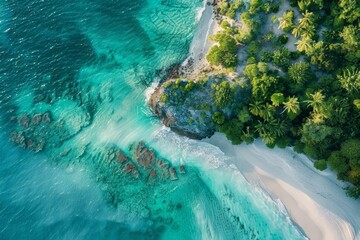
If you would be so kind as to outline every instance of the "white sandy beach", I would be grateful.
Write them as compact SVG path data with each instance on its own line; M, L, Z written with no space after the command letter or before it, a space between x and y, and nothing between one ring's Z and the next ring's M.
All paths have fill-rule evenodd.
M360 201L352 199L346 196L342 188L343 184L337 180L335 174L329 170L322 172L318 171L312 166L312 162L304 155L295 153L291 148L283 149L268 149L259 139L254 143L249 145L243 144L235 146L230 143L223 134L217 133L211 138L202 141L210 143L219 147L231 160L227 163L236 166L251 184L262 187L275 200L279 199L284 205L293 220L304 232L310 239L321 240L360 239Z
M203 59L206 55L212 45L208 39L209 36L215 33L219 28L218 24L214 19L213 8L211 5L207 5L204 1L204 7L198 11L202 11L195 34L189 49L190 55L194 60L194 63L197 63Z
M192 65L190 71L187 75L195 75L201 72L206 68L210 66L205 58L207 53L210 49L216 42L209 40L209 36L216 34L221 29L219 25L215 19L214 20L213 6L205 4L208 1L204 1L204 5L199 11L198 24L192 41L190 45L188 58L182 63L182 66L186 66L189 62L190 59L192 59Z

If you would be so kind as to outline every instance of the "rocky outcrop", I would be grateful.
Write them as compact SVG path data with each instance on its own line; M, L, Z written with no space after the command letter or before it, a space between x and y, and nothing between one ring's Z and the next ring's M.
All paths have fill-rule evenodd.
M169 169L170 173L170 179L173 180L177 180L178 179L177 174L175 168L172 167Z
M124 163L128 161L128 157L121 151L119 150L117 153L117 159L119 163Z
M130 146L131 157L129 157L120 149L116 146L106 147L104 151L104 160L110 164L115 166L125 176L129 177L134 180L139 181L143 181L150 185L155 185L166 182L171 180L173 181L178 180L177 171L176 173L175 167L171 166L170 162L163 159L158 158L154 150L146 146L146 144L142 141L137 143ZM183 165L181 165L180 170L182 174L185 174Z
M184 165L181 164L179 167L179 171L181 174L185 174L186 172L185 173L185 169Z
M48 141L53 138L56 132L62 132L62 134L66 134L66 131L57 129L60 127L58 123L52 122L52 118L51 113L48 111L44 113L26 114L21 115L15 119L18 125L17 130L12 131L10 135L10 141L15 143L24 148L26 148L36 153L42 151L45 147ZM58 136L61 138L62 135ZM60 139L57 140L61 141Z
M134 155L136 160L139 165L146 169L151 167L155 162L155 154L153 150L146 148L145 143L143 142L139 142L136 146Z
M170 83L168 82L176 84L176 80L170 80L158 87L151 97L150 100L150 105L155 113L162 121L164 125L171 128L175 132L181 135L184 135L190 138L196 139L200 139L211 136L215 131L216 127L211 118L211 111L204 111L203 116L199 118L202 111L196 109L200 99L202 103L207 105L211 104L211 98L207 92L193 91L192 94L183 98L181 90L177 90L171 85L166 85ZM186 81L181 81L180 85L185 88L187 84Z
M45 149L45 147L57 147L61 146L64 142L74 136L84 127L89 126L89 119L86 117L81 118L81 121L75 123L73 122L74 118L66 119L59 119L55 121L53 117L53 112L47 111L42 113L40 112L36 112L32 114L21 114L12 118L15 123L14 131L11 132L10 137L10 141L15 143L22 147L30 150L37 153ZM79 125L75 127L74 125Z
M154 151L146 146L144 142L140 141L142 142L137 143L133 150L133 158L135 161L135 163L139 168L142 175L147 177L147 182L152 185L156 184L156 182L163 182L169 180L178 180L177 175L175 170L168 161L162 159L158 159Z
M158 117L160 118L165 126L169 127L176 133L195 139L200 139L212 136L216 130L217 125L213 117L216 112L221 112L226 118L230 118L234 115L234 111L236 103L241 103L242 89L234 89L234 96L231 97L231 101L226 102L223 106L216 106L214 99L216 96L217 86L224 82L229 82L230 85L239 86L233 83L229 80L219 76L213 76L208 78L193 81L177 79L171 79L161 84L152 95L149 101L150 106Z

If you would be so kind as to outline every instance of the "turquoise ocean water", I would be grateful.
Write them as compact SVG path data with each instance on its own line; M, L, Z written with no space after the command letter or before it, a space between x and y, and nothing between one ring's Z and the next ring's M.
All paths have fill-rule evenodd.
M156 81L163 77L168 67L185 59L196 25L196 17L203 4L201 0L79 0L73 1L61 0L0 0L0 163L0 239L300 239L304 238L279 205L246 181L239 172L225 165L226 158L219 149L212 145L178 136L162 126L158 119L154 117L146 103L146 96ZM110 160L109 149L116 148L131 156L130 146L140 141L154 149L158 157L168 160L177 170L180 164L185 164L186 174L180 175L177 181L161 181L150 184L147 178L134 179L123 174L118 163ZM50 124L45 120L39 125L31 123L24 127L23 116L30 116L34 121L36 114L50 113Z

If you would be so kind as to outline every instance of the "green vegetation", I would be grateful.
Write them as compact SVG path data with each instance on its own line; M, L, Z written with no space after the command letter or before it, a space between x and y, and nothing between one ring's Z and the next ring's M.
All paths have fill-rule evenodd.
M273 56L272 58L273 62L276 66L283 67L287 68L290 62L290 51L286 48L282 47L282 48L273 52Z
M225 33L220 33L215 36L215 40L220 44L213 47L212 47L209 53L206 58L212 64L218 66L222 66L226 68L232 68L236 66L237 62L237 48L235 40L229 35Z
M230 2L230 3L226 1L220 1L219 5L220 5L219 13L222 15L226 16L232 19L234 19L237 11L243 7L244 5L245 4L241 1Z
M225 122L225 116L222 112L218 111L219 112L215 112L212 117L212 119L216 124L221 125Z
M349 181L355 185L355 187L350 189L352 191L348 193L352 195L358 196L360 189L360 150L359 152L360 140L358 139L350 139L341 144L340 150L332 152L329 158L329 164L333 170L337 173L339 179L345 180Z
M224 109L226 106L230 104L231 105L234 99L234 93L235 91L234 84L230 85L230 84L228 81L224 81L219 84L213 84L212 87L215 90L213 95L212 97L216 107L217 107L220 109Z
M293 28L294 24L293 22L294 18L294 12L289 10L283 14L283 16L278 19L279 23L279 28L282 29L287 32L291 30Z
M291 80L296 84L300 84L302 85L307 82L310 81L313 76L313 75L310 68L310 64L302 62L298 62L291 65L288 70L288 75L290 79Z
M242 24L234 24L232 20L221 22L223 31L214 38L219 44L212 48L207 58L212 65L235 69L237 62L236 52L239 47L244 48L247 55L245 59L247 63L240 78L245 79L242 83L252 89L244 102L234 104L233 93L235 88L227 81L213 87L216 91L213 96L215 105L221 109L225 106L234 106L237 116L227 117L220 111L213 115L213 121L218 124L218 128L235 144L252 142L254 138L259 137L270 147L277 146L281 147L294 146L295 151L304 153L316 160L313 165L320 170L325 170L328 164L337 174L339 179L352 183L346 190L351 197L360 197L360 50L360 3L354 0L330 0L326 2L322 0L292 0L290 9L277 19L272 12L277 12L279 5L273 1L252 0L247 11L241 1L220 1L220 13L228 19L238 15ZM267 18L284 31L279 35L268 31L263 34L257 31ZM295 39L295 46L290 46L290 39ZM297 49L293 53L290 49Z
M285 34L283 34L278 37L278 41L279 43L284 45L285 44L288 42L288 36Z

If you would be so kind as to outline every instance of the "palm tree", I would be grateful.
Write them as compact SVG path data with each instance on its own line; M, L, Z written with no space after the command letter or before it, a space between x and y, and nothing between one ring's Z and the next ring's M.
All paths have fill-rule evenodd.
M288 11L283 14L283 17L278 18L279 23L279 27L277 28L282 29L288 29L292 27L293 27L294 23L293 22L294 15L293 11Z
M268 121L273 118L274 110L275 112L275 107L267 103L267 104L262 106L261 109L261 111L259 115L265 120Z
M249 109L251 113L255 116L259 116L262 110L261 107L261 103L259 102L255 102L255 104L250 103L249 105L250 105Z
M342 73L341 75L337 75L337 77L340 83L342 88L343 88L350 93L359 92L360 92L360 70L353 66L354 67L343 69Z
M315 124L319 124L324 122L325 118L324 114L323 114L319 112L314 112L312 113L312 117L311 121Z
M295 44L297 45L297 50L301 52L304 51L306 52L304 53L307 53L311 51L313 47L313 40L309 39L311 38L305 35L304 36L303 34L302 39L298 40Z
M255 131L259 133L260 136L264 135L265 133L266 135L267 130L267 126L264 122L258 121L258 123L259 124L255 125Z
M294 97L289 97L287 102L285 102L283 103L284 107L284 112L286 109L288 113L292 112L292 113L296 114L300 109L298 98Z
M316 30L314 26L312 25L308 25L310 26L305 27L301 25L297 25L293 28L292 33L295 36L293 37L297 37L301 36L304 37L304 36L309 38L311 39L315 36Z
M246 131L243 131L242 140L246 142L246 143L250 143L253 142L255 135L254 137L253 131L250 131L250 127L248 125L246 128Z
M340 0L339 2L339 6L341 9L339 18L346 20L347 22L352 23L358 19L359 19L358 2L359 1L353 0L354 1L344 0Z
M272 130L271 132L275 134L278 137L284 136L287 131L287 125L284 120L280 121L281 120L271 120L273 121L269 122L270 125Z
M299 27L303 29L307 29L309 26L313 26L314 24L314 14L311 12L306 11L303 15L303 18L299 19Z
M260 121L259 120L257 125L255 125L255 131L258 132L259 136L263 139L266 144L273 144L275 142L276 136L275 138L274 134L270 128L269 130L269 125L266 123Z
M293 28L292 33L294 36L294 37L298 37L301 36L304 30L298 25L297 25Z
M301 11L304 11L309 8L309 7L311 3L311 1L309 0L300 0L299 2L298 0L298 5Z
M237 56L238 55L234 54L228 52L223 56L224 62L224 66L226 67L230 67L234 65L234 63L235 65L237 60Z
M352 49L357 48L360 46L360 43L358 37L359 33L358 27L351 25L347 26L345 26L340 34L340 36L344 41L344 42L343 46L349 50L351 51Z
M315 36L316 31L314 26L312 25L308 26L307 28L303 28L302 31L302 32L301 36L303 37L307 37L311 39Z
M304 101L308 103L308 106L313 108L314 112L319 113L321 106L322 108L323 102L323 101L325 97L321 92L321 90L314 93L315 94L310 94L310 98L311 99Z
M260 137L262 138L265 143L265 144L270 145L275 143L276 137L271 134L272 133L267 132L261 136Z

